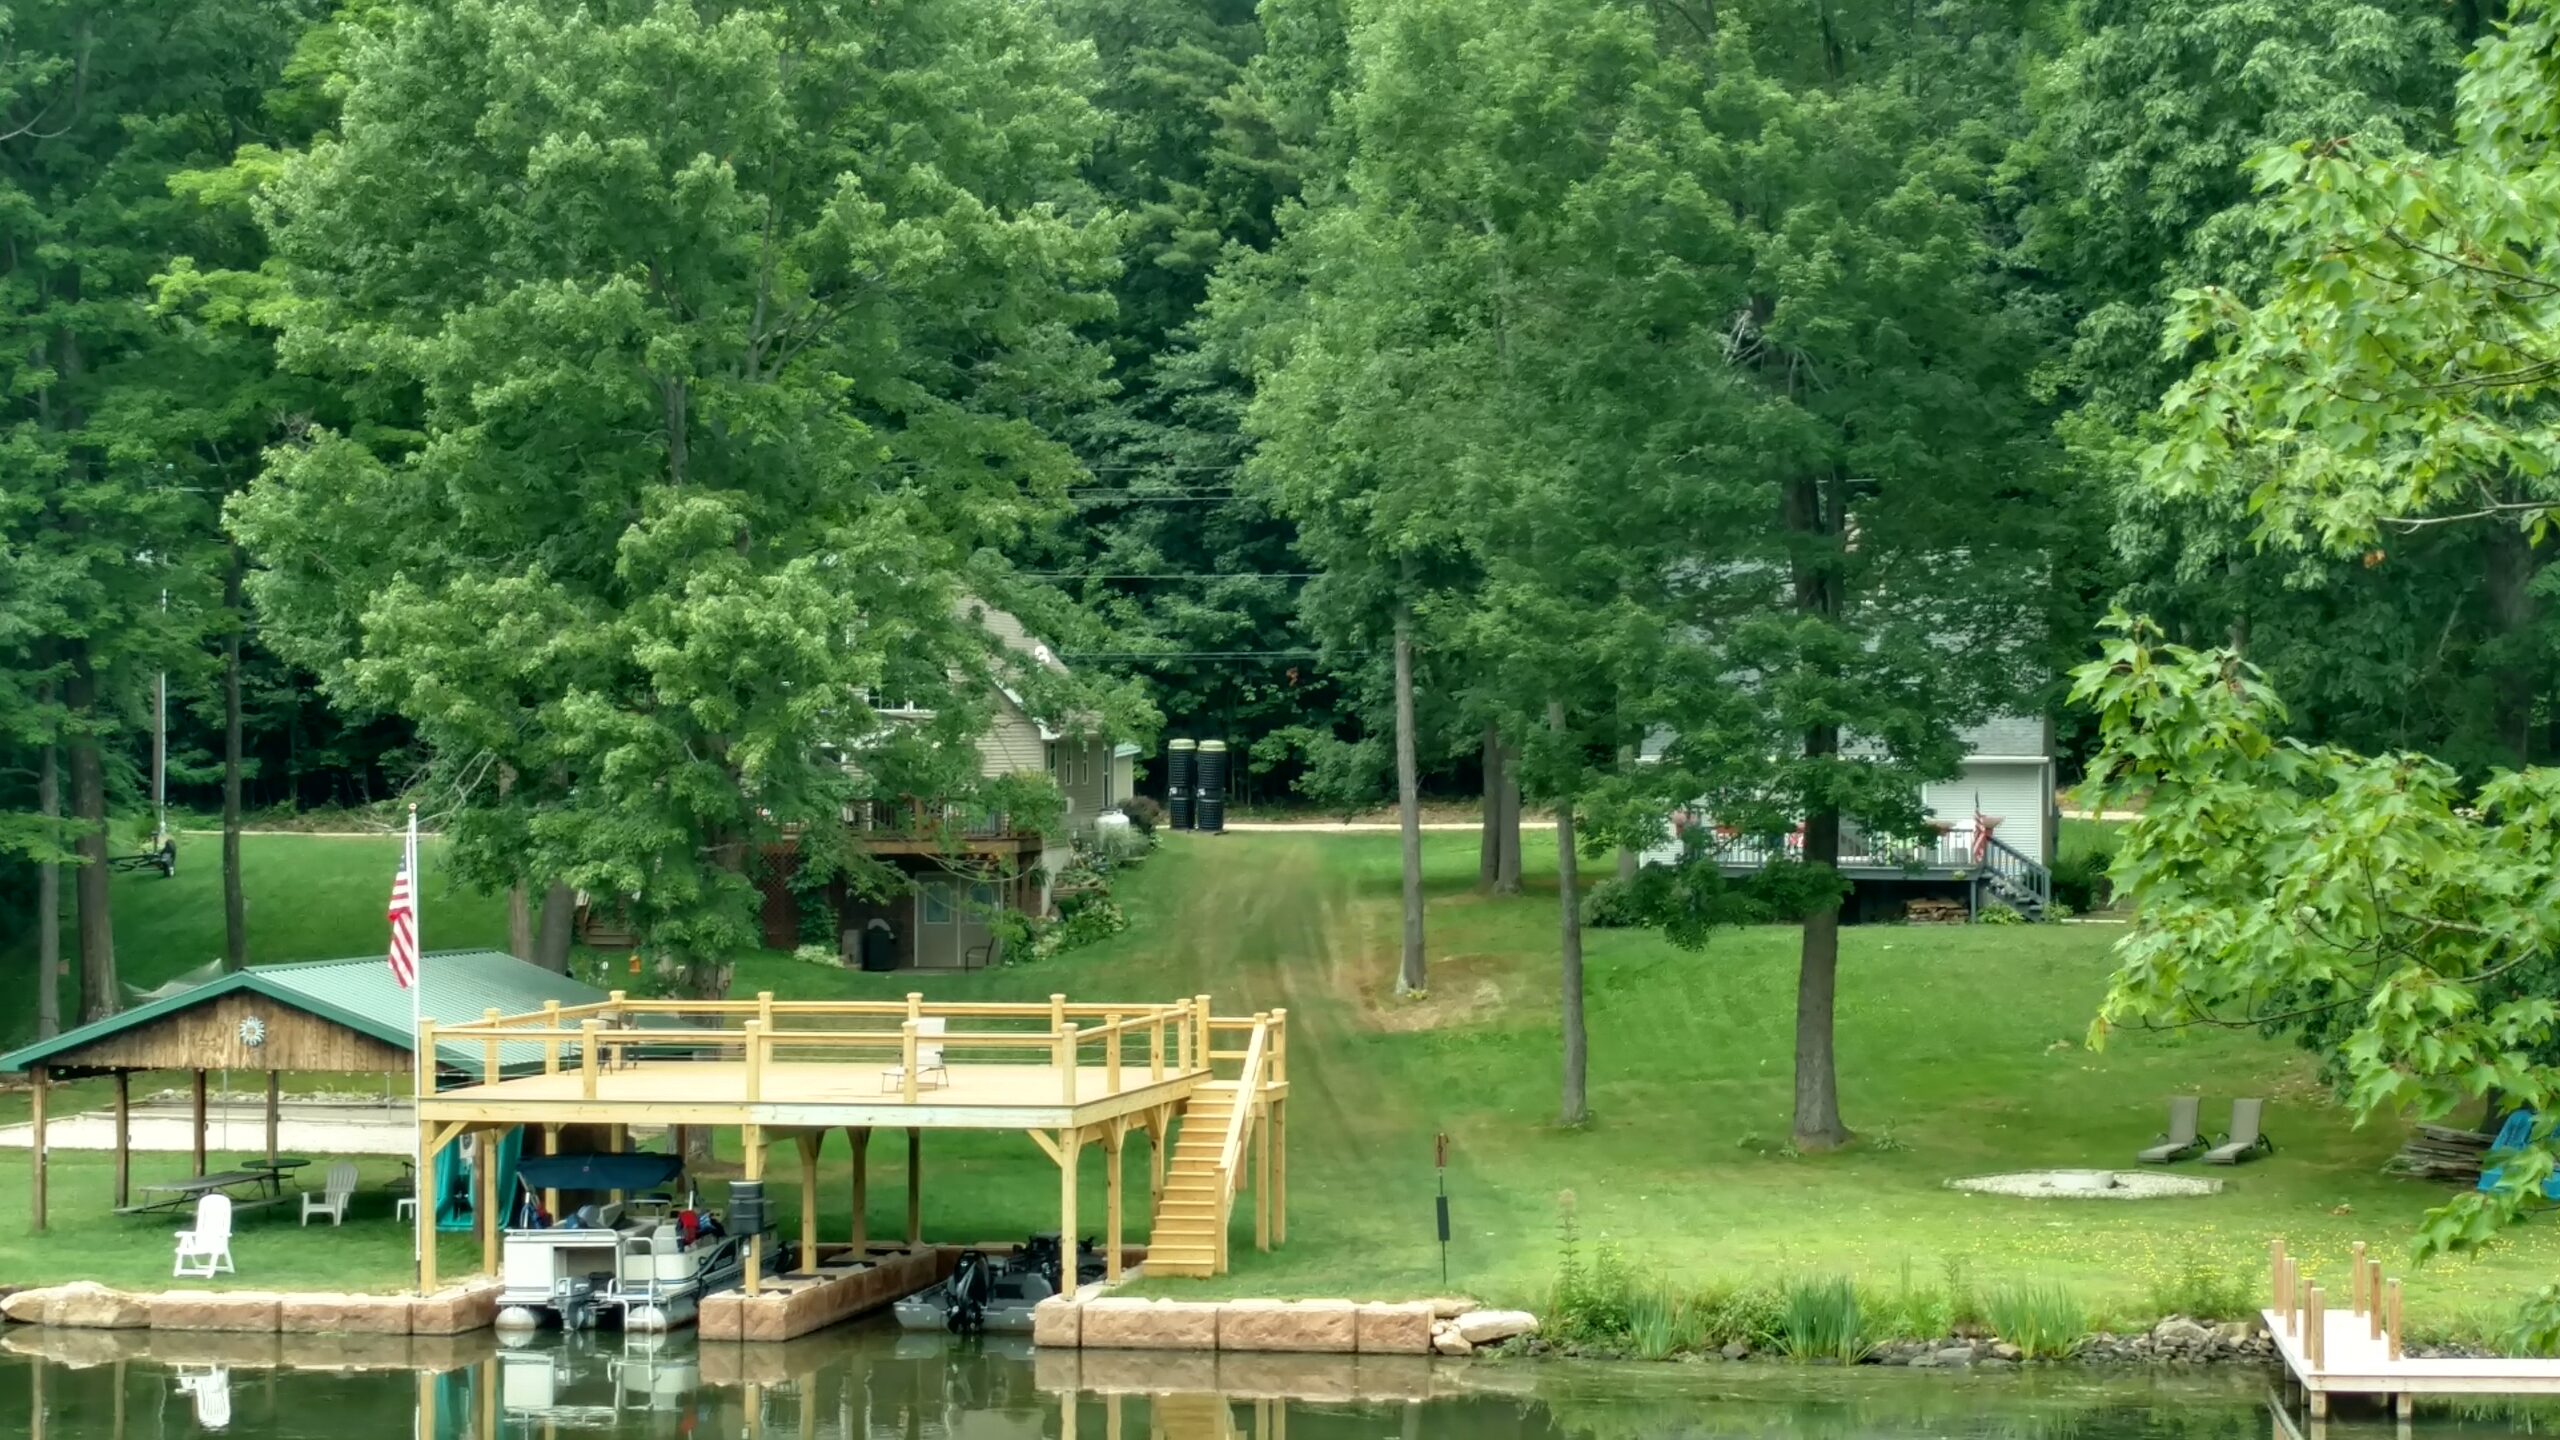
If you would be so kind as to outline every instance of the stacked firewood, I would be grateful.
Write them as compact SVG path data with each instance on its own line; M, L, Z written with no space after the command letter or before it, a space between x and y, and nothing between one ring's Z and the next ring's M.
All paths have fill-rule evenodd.
M2421 1124L2387 1165L2386 1171L2418 1178L2469 1183L2477 1181L2483 1168L2483 1159L2494 1137L2479 1131Z
M1957 901L1924 898L1910 901L1905 905L1905 917L1910 923L1957 924L1967 923L1970 918L1967 905Z

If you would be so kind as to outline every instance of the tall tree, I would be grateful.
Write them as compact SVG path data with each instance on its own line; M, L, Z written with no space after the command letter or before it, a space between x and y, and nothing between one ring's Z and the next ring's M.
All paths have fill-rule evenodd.
M284 353L359 397L356 422L278 449L230 519L261 565L251 585L280 647L351 698L408 716L431 745L458 872L495 890L528 873L627 901L641 942L675 986L717 994L731 956L756 942L753 866L762 848L794 833L805 864L848 865L840 808L869 793L970 796L977 777L962 753L1007 658L960 604L970 558L1050 513L1074 466L1040 422L1095 396L1101 358L1071 330L1101 315L1109 245L1074 171L1097 129L1080 60L1039 11L994 0L937 0L860 10L636 0L566 11L529 0L453 0L410 8L349 40L342 122L268 190L270 230L290 290ZM875 690L937 702L931 726L883 727L865 703Z

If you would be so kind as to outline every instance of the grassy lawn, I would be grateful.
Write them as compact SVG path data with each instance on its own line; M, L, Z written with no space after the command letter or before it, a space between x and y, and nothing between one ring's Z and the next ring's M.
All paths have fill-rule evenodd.
M1586 1248L1620 1245L1641 1272L1701 1284L1844 1271L1892 1288L1907 1273L1930 1285L1956 1266L1976 1285L2056 1278L2105 1314L2146 1316L2156 1291L2190 1269L2251 1281L2274 1233L2333 1269L2356 1238L2397 1249L2441 1188L2381 1176L2397 1127L2352 1128L2293 1049L2246 1035L2122 1036L2102 1055L2079 1045L2104 982L2114 927L1867 927L1844 932L1838 1032L1844 1112L1862 1143L1836 1156L1799 1157L1786 1150L1796 935L1777 928L1728 933L1693 955L1638 932L1593 932L1587 958L1593 1125L1558 1129L1552 857L1532 855L1531 895L1502 901L1474 896L1472 836L1430 835L1432 988L1426 1000L1392 1000L1397 855L1393 836L1179 836L1120 887L1133 926L1114 940L1043 964L958 976L866 976L760 955L741 962L736 989L792 996L895 995L913 986L939 998L1132 997L1211 992L1224 1014L1287 1006L1292 1015L1291 1243L1269 1256L1251 1250L1249 1206L1240 1208L1235 1274L1216 1282L1154 1282L1159 1293L1409 1295L1442 1288L1432 1224L1432 1135L1451 1136L1451 1289L1533 1302L1554 1271L1567 1192ZM2268 1097L2276 1157L2232 1172L2218 1197L2142 1204L2008 1201L1945 1190L1948 1177L2013 1168L2129 1164L2175 1093L2203 1093L2211 1126L2239 1094ZM927 1137L926 1230L934 1239L996 1239L1054 1226L1055 1170L1025 1136ZM254 1223L240 1250L245 1283L400 1284L409 1251L379 1195L357 1200L365 1222L334 1236ZM2438 1329L2505 1309L2560 1261L2560 1237L2543 1221L2484 1259L2435 1264L2411 1277L2412 1318ZM84 1275L139 1282L165 1272L165 1226L68 1217L47 1246L0 1237L0 1282ZM339 954L371 945L380 866L355 864L308 898L352 917L310 953ZM104 1212L104 1161L57 1157L56 1214L84 1218ZM903 1145L874 1144L872 1234L895 1234L903 1209ZM825 1235L841 1236L848 1167L840 1138L821 1158ZM23 1164L0 1162L0 1213L25 1214ZM1089 1149L1081 1186L1088 1232L1101 1222L1100 1157ZM1131 1236L1143 1235L1142 1151L1131 1147ZM774 1149L785 1210L796 1198L792 1150ZM308 839L274 852L308 864ZM447 1273L470 1253L454 1241Z

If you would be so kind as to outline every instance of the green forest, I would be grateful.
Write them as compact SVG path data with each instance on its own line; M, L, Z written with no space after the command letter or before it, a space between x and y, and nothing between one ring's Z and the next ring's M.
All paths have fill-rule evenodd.
M683 987L717 989L756 939L757 856L788 835L815 873L890 884L843 836L848 806L915 795L1041 814L1043 783L978 773L995 692L1146 748L1178 735L1233 745L1238 800L1346 812L1395 797L1408 823L1403 990L1428 987L1412 820L1420 796L1484 803L1487 888L1517 888L1521 807L1557 818L1568 1125L1581 1119L1580 859L1609 870L1622 916L1692 944L1739 917L1801 925L1796 1142L1843 1143L1827 1052L1842 832L1912 833L1966 726L1998 714L2046 715L2091 802L2140 809L2116 873L2141 910L2106 1021L2295 1029L2374 1107L2540 1094L2560 809L2560 629L2549 519L2560 494L2560 20L2543 0L1316 0L4 0L0 68L0 944L40 944L39 1033L122 1005L109 897L156 824L153 796L225 835L228 961L251 955L236 856L248 825L416 805L457 883L510 906L515 944L560 963L572 894L623 896L639 944ZM1737 831L1801 835L1802 859L1735 886L1702 863L1633 868L1702 798ZM978 618L1013 614L1060 664L1027 664Z

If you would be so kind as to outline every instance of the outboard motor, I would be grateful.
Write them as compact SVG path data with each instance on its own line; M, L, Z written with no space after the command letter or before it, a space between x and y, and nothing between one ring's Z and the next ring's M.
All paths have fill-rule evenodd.
M1063 1281L1062 1247L1060 1236L1051 1232L1032 1235L1018 1251L1018 1263L1039 1273L1048 1280L1053 1294L1067 1294L1075 1287Z
M993 1275L986 1258L979 1250L964 1250L947 1285L946 1326L955 1333L972 1334L983 1330L985 1308L993 1297Z

